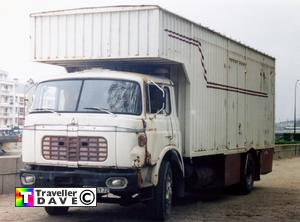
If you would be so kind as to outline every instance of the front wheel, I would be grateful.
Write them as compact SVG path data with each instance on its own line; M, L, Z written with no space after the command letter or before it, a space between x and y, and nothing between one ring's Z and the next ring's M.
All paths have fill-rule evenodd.
M54 216L59 215L63 215L67 213L69 208L70 207L45 207L45 212L46 210L47 214L52 216L52 215Z
M148 206L151 214L154 220L161 221L163 221L167 219L171 212L172 201L173 191L173 181L171 165L169 161L163 161L160 168L159 175L158 183L154 190L154 193L153 200L150 201L149 206Z

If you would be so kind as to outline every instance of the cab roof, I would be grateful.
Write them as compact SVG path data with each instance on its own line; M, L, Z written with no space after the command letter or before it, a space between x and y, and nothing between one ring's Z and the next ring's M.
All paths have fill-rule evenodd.
M83 79L96 78L117 79L123 79L135 81L142 83L143 82L151 81L151 80L157 83L169 85L173 84L171 80L167 78L159 76L141 74L141 73L132 72L120 71L111 70L107 69L94 68L92 69L86 70L78 72L64 74L47 79L40 82L45 82L53 80L75 79Z

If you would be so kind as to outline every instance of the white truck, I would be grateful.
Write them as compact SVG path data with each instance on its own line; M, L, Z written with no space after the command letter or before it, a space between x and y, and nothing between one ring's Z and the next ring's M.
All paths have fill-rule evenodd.
M97 201L125 204L144 202L150 205L149 209L154 219L163 220L170 214L173 197L183 197L185 192L216 187L235 186L243 194L250 193L254 181L260 179L260 175L271 172L274 146L275 59L272 57L224 36L216 32L156 6L122 6L75 9L31 14L32 28L31 36L34 61L66 67L68 74L39 83L31 110L24 127L22 156L26 166L20 175L23 186L30 187L98 187ZM46 210L50 215L67 213L68 207L47 207Z

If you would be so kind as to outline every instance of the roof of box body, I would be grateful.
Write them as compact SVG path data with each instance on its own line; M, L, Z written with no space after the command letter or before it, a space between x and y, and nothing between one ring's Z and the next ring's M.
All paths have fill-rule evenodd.
M199 26L208 31L218 35L231 41L237 44L245 47L265 56L270 58L271 59L275 60L275 57L273 57L241 42L228 37L216 31L197 23L183 17L175 13L169 11L157 5L120 5L116 6L111 6L95 7L91 7L72 9L59 10L34 13L30 14L31 17L46 16L70 15L75 14L97 13L102 12L106 12L127 11L144 10L155 9L159 9L167 12L172 14L193 24Z

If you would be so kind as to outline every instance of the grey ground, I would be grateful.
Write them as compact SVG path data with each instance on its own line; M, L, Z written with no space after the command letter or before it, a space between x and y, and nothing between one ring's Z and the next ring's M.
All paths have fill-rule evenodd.
M192 195L175 204L170 221L268 221L300 221L300 157L296 158L274 161L273 173L263 176L261 181L255 183L255 190L249 195L245 196L241 196L226 192L221 192ZM64 221L68 222L117 221L147 221L146 207L141 204L129 207L107 204L100 204L95 208L71 208L69 215L58 217L50 217L45 213L43 208L14 208L14 194L8 195L0 195L0 221L36 221L55 222Z

